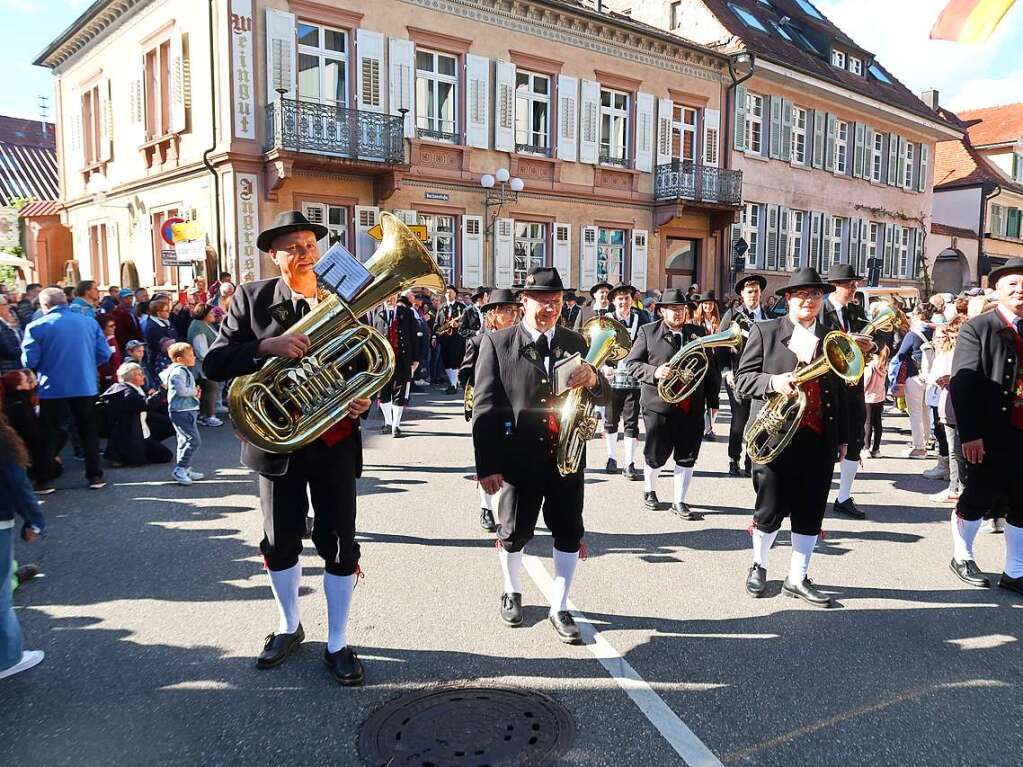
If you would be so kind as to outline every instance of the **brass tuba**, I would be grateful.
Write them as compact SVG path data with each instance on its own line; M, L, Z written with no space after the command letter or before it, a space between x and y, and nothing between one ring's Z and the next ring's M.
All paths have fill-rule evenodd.
M658 393L665 402L675 404L689 397L702 383L709 368L709 360L706 350L714 348L727 347L737 352L742 348L743 340L742 329L734 323L724 331L694 339L676 352L668 363L672 375L658 382Z
M859 334L850 334L862 347L876 347L871 337L874 332L892 332L901 326L900 310L885 301L874 302L871 312L873 316Z
M596 431L597 420L593 414L595 407L590 395L577 387L568 392L560 408L559 435L557 450L557 467L561 476L568 476L578 471L586 443ZM590 342L585 361L598 369L605 364L619 361L627 355L631 347L631 341L628 330L623 324L608 316L593 316L582 325L581 332Z
M780 393L771 393L755 418L749 422L744 433L745 450L752 461L763 464L774 461L789 444L797 431L807 405L807 398L800 385L832 371L848 384L854 384L863 374L865 365L863 352L853 337L840 331L832 331L824 337L822 347L823 353L805 366L797 367L794 373L796 396L791 399Z
M394 352L388 339L358 319L387 297L410 287L427 287L440 292L446 284L435 261L415 235L392 214L384 212L379 216L384 238L365 266L374 278L351 305L345 304L336 294L320 287L317 306L287 331L308 335L311 343L305 355L298 359L272 357L258 372L235 379L229 391L229 407L236 430L255 447L273 453L291 453L310 443L347 415L353 400L374 395L387 383L395 369ZM366 359L366 369L345 378L343 368L361 353Z

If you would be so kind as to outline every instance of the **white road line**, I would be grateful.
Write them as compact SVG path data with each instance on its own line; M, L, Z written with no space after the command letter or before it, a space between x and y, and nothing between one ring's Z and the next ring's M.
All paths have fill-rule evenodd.
M722 763L717 758L609 642L600 633L570 601L569 607L578 623L585 645L620 687L632 700L686 764L690 767L722 767ZM540 560L532 555L524 555L523 560L525 569L539 589L546 595L551 593L553 580Z

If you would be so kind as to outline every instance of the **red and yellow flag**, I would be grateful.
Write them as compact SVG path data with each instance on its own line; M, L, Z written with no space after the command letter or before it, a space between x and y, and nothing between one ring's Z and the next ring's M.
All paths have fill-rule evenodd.
M980 43L986 41L994 31L1004 16L1013 5L1016 0L950 0L935 23L930 33L930 38L970 43Z

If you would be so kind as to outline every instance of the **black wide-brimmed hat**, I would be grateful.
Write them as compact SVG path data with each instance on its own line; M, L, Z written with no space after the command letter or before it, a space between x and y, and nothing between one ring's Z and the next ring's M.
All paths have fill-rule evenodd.
M818 272L811 267L804 267L792 274L788 283L784 286L775 291L776 295L783 296L786 292L801 289L818 289L825 293L829 293L835 291L835 286L827 282L823 281Z
M1002 276L1012 273L1019 273L1023 274L1023 258L1017 257L1009 259L1004 265L990 271L988 275L988 285L993 287Z
M747 283L752 281L758 283L762 291L766 289L767 281L762 275L756 274L750 274L743 277L736 282L734 289L736 293L740 293L745 285Z
M857 274L851 264L841 263L831 267L828 276L827 281L833 283L863 280L863 276Z
M603 281L599 281L592 286L589 291L590 295L593 296L598 289L603 288L607 288L609 292L614 287L609 282Z
M580 299L579 298L572 288L566 288L564 294L564 301L572 300L578 303Z
M471 299L474 301L481 296L486 295L489 291L488 287L483 286L479 286L471 293Z
M524 285L519 288L520 292L545 292L564 291L565 287L557 269L553 267L534 267L529 270L524 282Z
M669 288L664 291L661 296L656 302L656 306L669 306L682 305L692 307L693 303L692 299L683 290L675 288Z
M275 219L273 225L259 234L257 240L257 246L260 251L269 252L274 239L279 236L299 231L311 231L318 241L327 236L328 231L326 227L309 221L301 212L292 210L280 213Z
M708 290L692 298L692 300L698 303L709 301L716 301L715 291L711 290Z
M500 305L516 305L520 304L517 291L513 289L499 288L490 293L488 302L481 306L481 310L485 312Z
M613 299L616 294L623 292L627 292L630 297L636 290L634 286L626 282L622 282L612 287L608 293L608 298Z

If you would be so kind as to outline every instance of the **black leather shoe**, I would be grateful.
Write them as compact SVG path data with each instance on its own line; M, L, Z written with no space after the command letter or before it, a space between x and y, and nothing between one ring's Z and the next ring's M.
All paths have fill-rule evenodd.
M685 503L683 502L679 504L672 504L671 509L672 513L684 520L691 521L698 521L704 519L704 517L702 513L693 510Z
M766 574L766 569L755 563L750 568L746 582L746 591L755 598L761 597L765 592L767 583Z
M742 476L746 478L751 478L751 463L748 459L744 465L742 472Z
M712 432L705 432L703 436L703 441L712 442L716 441L716 435Z
M844 515L854 519L861 520L867 519L865 513L861 511L855 503L854 499L851 497L843 502L835 501L833 508L835 513Z
M484 530L491 533L495 532L497 528L492 510L482 508L479 519L480 527Z
M738 464L735 460L730 460L728 467L728 475L731 477L741 477L742 475Z
M444 394L455 394L457 390L456 387L452 386L449 385L445 390Z
M390 424L385 424L380 425L379 432L382 434L386 434L390 432L392 428Z
M401 438L405 436L399 427L394 427L391 435L395 438Z
M266 637L263 650L257 658L256 664L259 669L267 669L281 664L298 645L305 639L305 633L300 623L296 631L290 634L284 633L280 634L272 633Z
M652 491L644 493L644 504L647 509L652 510L658 510L660 507L660 503L655 492Z
M344 686L359 686L363 684L364 678L364 669L356 654L350 647L346 646L337 652L331 653L324 649L324 662L330 670L331 674L338 683Z
M570 644L581 644L581 634L576 624L569 611L560 611L549 616L549 620L562 642Z
M801 599L816 607L829 608L833 606L831 598L818 590L809 578L804 578L802 582L798 584L792 584L787 577L782 586L782 592L787 596Z
M502 622L507 626L512 627L521 627L522 620L521 593L503 593L501 599L501 605L500 614Z
M998 585L1001 588L1023 595L1023 577L1017 578L1013 578L1007 575L1003 572L1000 577Z
M980 571L974 560L970 560L960 563L953 558L950 562L950 569L964 582L972 586L986 588L990 586L990 580Z
M618 469L615 459L609 458L606 465L606 473L611 474L617 473Z
M637 471L634 464L630 463L623 472L624 478L631 481L635 481L640 479L639 473Z

